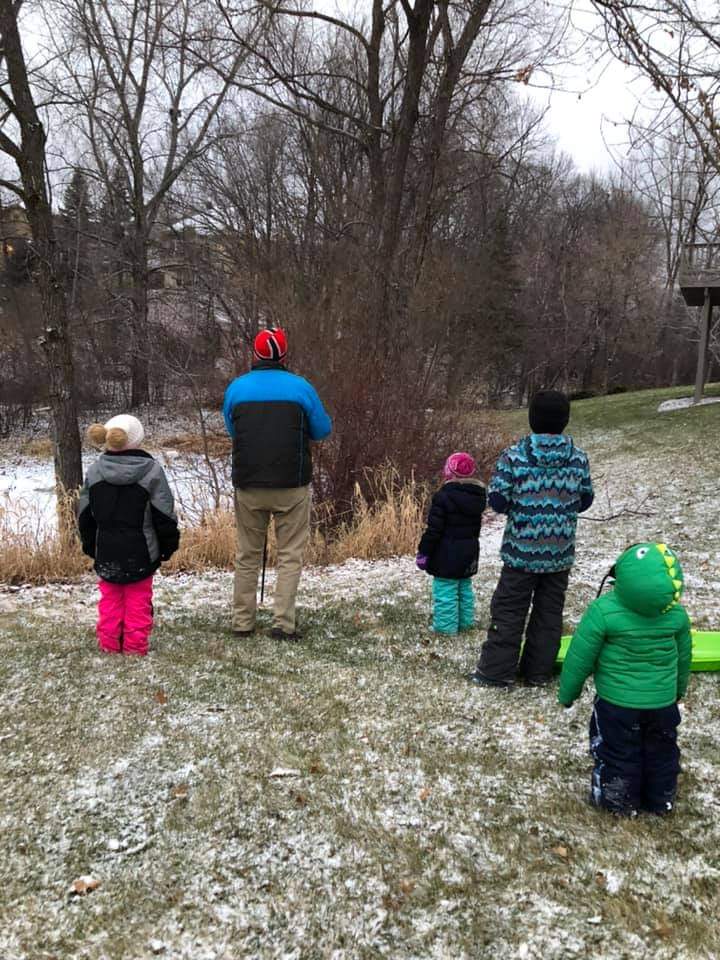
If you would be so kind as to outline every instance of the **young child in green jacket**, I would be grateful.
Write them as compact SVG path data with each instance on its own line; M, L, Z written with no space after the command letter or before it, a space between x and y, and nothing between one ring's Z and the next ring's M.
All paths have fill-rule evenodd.
M580 694L586 679L593 674L597 694L590 723L590 750L595 762L591 784L590 803L620 815L635 816L640 810L662 815L672 811L676 797L680 755L677 743L677 728L680 718L677 702L686 694L691 661L691 637L689 615L679 602L685 581L677 555L664 544L641 543L626 549L613 566L614 588L591 603L577 628L563 665L558 696L559 702L568 708Z

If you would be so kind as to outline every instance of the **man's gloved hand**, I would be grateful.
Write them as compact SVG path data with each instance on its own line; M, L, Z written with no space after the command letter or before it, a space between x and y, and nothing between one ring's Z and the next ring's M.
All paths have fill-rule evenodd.
M415 562L418 569L425 571L429 560L428 556L418 553L416 556Z

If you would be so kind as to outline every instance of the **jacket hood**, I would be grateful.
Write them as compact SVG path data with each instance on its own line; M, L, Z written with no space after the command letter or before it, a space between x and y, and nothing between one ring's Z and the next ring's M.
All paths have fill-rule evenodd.
M647 542L633 545L618 558L615 565L615 594L624 606L643 616L656 617L666 612L680 600L684 586L683 570L675 553L662 543Z
M486 495L485 488L479 480L472 480L458 481L454 480L445 482L441 489L458 510L470 516L481 517L486 505Z
M531 433L525 440L525 450L527 458L530 464L546 467L561 467L566 465L570 460L574 452L574 444L572 438L559 434L545 434Z
M150 455L143 451L124 451L114 454L105 453L100 456L96 463L99 473L106 482L118 485L129 485L139 482L149 472L153 469L155 461Z
M455 489L462 490L471 494L481 494L485 492L485 487L481 480L474 478L468 478L463 480L453 479L445 481L442 485L444 489L451 490Z

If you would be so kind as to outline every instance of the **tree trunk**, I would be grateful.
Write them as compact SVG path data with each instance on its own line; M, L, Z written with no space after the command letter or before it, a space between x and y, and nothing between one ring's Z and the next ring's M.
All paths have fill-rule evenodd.
M419 101L426 64L426 45L432 9L432 0L417 0L414 10L407 14L408 32L409 38L406 75L395 139L391 153L391 164L388 177L379 254L379 265L385 275L385 289L387 290L388 273L394 263L399 242L401 209L404 192L404 187L413 134L417 124L419 113Z
M131 342L131 407L134 409L149 403L150 397L148 314L148 297L149 275L147 247L143 232L139 231L134 244L132 270L132 287Z
M476 40L490 6L490 0L482 0L475 4L455 46L450 38L450 22L447 22L448 37L444 54L445 61L433 108L426 156L423 163L424 175L420 186L417 204L418 216L414 242L415 273L419 277L433 225L433 200L439 164L446 141L452 103L465 62ZM447 17L447 9L437 15Z
M17 22L17 8L11 0L0 0L0 34L13 101L13 111L20 129L20 146L16 145L3 136L1 146L16 162L21 177L23 196L35 254L37 283L40 294L45 328L40 340L46 361L53 426L52 434L59 518L61 533L68 533L74 521L68 498L73 496L82 482L82 466L75 379L65 291L60 273L53 218L46 183L45 134L32 97Z

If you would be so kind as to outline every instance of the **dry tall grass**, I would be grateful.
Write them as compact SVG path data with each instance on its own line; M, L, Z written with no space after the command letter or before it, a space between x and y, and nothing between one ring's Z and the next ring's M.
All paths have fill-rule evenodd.
M207 455L211 457L226 457L230 455L232 447L232 443L227 433L214 430L208 430L204 438L200 432L187 432L164 436L157 442L157 449L174 449L186 454L196 454Z
M0 581L8 584L43 583L72 580L91 570L91 561L82 554L77 537L61 537L54 528L49 528L40 515L31 517L28 509L24 511L22 519L6 510L0 510Z
M352 510L347 520L334 529L329 536L323 535L323 524L315 526L311 544L312 563L340 563L350 558L369 559L381 559L414 553L425 522L429 493L427 484L419 484L413 478L404 482L392 468L388 467L371 477L372 501L365 498L359 485L355 487Z
M328 510L322 505L315 507L310 540L306 552L306 563L318 565L335 564L351 558L372 560L407 554L415 551L425 519L428 494L427 486L411 479L403 482L392 468L386 468L370 479L373 496L372 503L363 495L360 486L356 485L353 507L346 521L332 527L327 524ZM170 572L189 572L215 568L228 569L233 566L235 554L235 518L230 511L213 511L206 514L199 523L183 528L180 548L164 569ZM275 564L276 544L271 526L268 541L268 563Z
M326 521L330 512L321 504L316 507L306 557L306 563L321 565L340 563L350 558L380 559L414 552L425 520L429 491L426 485L410 480L403 482L392 468L387 468L368 479L373 499L368 499L357 484L352 508L345 521L331 527ZM11 584L56 582L72 580L91 570L91 561L82 554L78 540L72 537L64 542L38 516L31 524L26 513L21 519L7 512L0 516L0 581ZM181 547L163 569L168 572L185 572L232 568L235 554L235 520L231 511L209 510L191 523L181 521ZM268 546L269 564L275 563L275 542L271 528Z
M19 451L20 455L39 459L51 460L53 456L53 445L51 440L45 436L40 438L33 438L25 440L20 444Z

